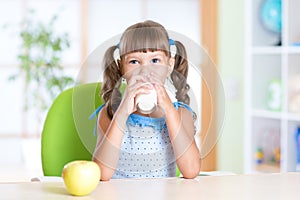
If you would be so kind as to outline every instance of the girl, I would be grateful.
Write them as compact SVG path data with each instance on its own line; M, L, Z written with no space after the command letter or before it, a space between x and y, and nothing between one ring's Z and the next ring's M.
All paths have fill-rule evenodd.
M104 58L105 71L101 94L105 103L100 109L97 122L98 130L97 144L92 158L99 166L101 170L101 180L108 180L112 178L169 177L175 176L177 165L184 178L194 178L199 174L201 165L200 154L194 139L194 129L193 112L189 106L188 85L186 81L188 70L188 65L185 48L181 42L170 39L164 27L158 23L151 21L145 21L128 27L123 34L118 44L109 48L106 52ZM157 108L152 114L144 114L140 112L135 104L136 97L141 94L147 94L155 88L157 96ZM176 102L172 102L164 86L164 81L170 77L176 91ZM135 72L149 65L154 71L146 76ZM122 99L120 91L122 77L126 80L127 85ZM170 45L176 45L176 55L171 58ZM118 48L120 58L115 62L114 53ZM167 73L160 73L161 69L167 67ZM144 84L149 82L152 84Z

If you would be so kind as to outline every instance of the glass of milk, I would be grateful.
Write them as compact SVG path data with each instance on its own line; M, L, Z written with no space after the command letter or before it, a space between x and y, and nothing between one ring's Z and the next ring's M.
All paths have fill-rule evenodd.
M157 106L157 94L155 89L153 87L150 92L151 93L144 94L140 94L137 96L135 101L136 101L137 110L142 113L145 114L149 114L155 111L155 110ZM151 83L147 83L145 84L149 84Z

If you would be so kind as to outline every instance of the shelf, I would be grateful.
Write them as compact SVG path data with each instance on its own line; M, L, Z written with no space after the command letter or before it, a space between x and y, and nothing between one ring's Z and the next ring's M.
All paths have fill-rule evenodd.
M276 120L285 119L291 121L299 121L300 123L300 113L288 113L265 110L255 109L253 110L252 111L252 117L266 118L269 119L278 119Z
M300 54L300 46L288 46L287 48L286 46L287 52L287 53L292 54Z
M300 123L300 113L288 113L287 115L287 119L291 121L299 121Z
M278 164L257 164L256 166L256 170L257 172L268 173L279 173L280 171L280 165Z
M289 54L300 54L300 46L294 46L290 45L292 46L258 46L252 47L252 54L255 55L261 55L276 54L280 54L284 53Z
M254 117L258 117L272 119L281 119L282 117L282 113L280 112L271 111L267 110L261 110L257 109L252 111L252 116Z
M253 47L252 50L253 54L281 54L283 52L283 48L280 46L262 46L258 47Z
M280 33L275 34L266 29L261 20L260 16L261 6L264 0L246 0L246 14L245 23L246 27L245 36L246 41L245 48L245 105L246 109L245 122L245 169L247 173L256 172L284 172L296 170L297 150L295 139L295 134L296 130L300 125L299 99L298 99L300 80L300 45L293 45L293 42L300 42L300 20L295 20L300 18L300 14L299 10L300 4L300 0L281 0L281 11L282 21ZM263 159L261 164L255 162L253 155L259 160L262 153ZM278 47L279 36L282 43ZM276 161L280 160L280 164L274 161L276 156Z

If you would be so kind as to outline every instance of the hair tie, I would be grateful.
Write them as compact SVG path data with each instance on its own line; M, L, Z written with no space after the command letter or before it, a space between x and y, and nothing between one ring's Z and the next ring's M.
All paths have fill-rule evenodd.
M175 43L173 39L169 39L169 45L175 45Z

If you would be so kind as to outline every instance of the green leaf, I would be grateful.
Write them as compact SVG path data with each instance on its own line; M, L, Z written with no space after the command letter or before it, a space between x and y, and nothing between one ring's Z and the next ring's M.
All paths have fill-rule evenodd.
M38 107L41 111L46 109L51 105L49 105L59 93L74 82L72 78L67 76L63 76L63 69L61 61L61 55L66 49L70 47L69 33L59 34L56 33L54 27L59 15L54 15L48 23L44 23L36 21L35 13L34 10L30 10L28 15L29 17L22 22L21 30L19 34L21 41L20 51L17 57L19 64L20 73L17 75L13 75L8 78L11 80L16 80L21 75L25 78L26 86L25 108L28 109L32 106ZM34 94L31 91L32 87L37 87ZM40 92L41 88L46 89L47 93L43 92Z

